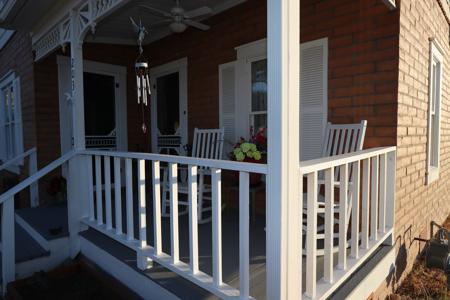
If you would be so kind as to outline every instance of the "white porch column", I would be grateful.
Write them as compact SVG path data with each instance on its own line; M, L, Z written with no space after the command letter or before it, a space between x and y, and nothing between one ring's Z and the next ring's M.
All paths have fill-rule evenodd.
M301 279L302 197L302 178L299 178L299 132L299 116L300 34L300 0L267 0L268 89L268 160L266 230L267 234L267 299L301 299Z
M73 121L72 128L72 147L74 151L85 150L85 132L84 109L83 63L83 51L82 47L83 39L79 30L79 20L77 11L71 11L71 41L70 45L71 55L71 85L72 117ZM88 164L92 162L86 157L82 156L76 156L69 161L68 186L68 219L69 233L70 253L71 257L75 257L80 250L80 246L79 233L82 229L81 218L88 216L88 184L87 180Z

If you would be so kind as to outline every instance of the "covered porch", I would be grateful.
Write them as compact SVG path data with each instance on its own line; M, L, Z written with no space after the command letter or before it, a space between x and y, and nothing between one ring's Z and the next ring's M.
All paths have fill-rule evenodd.
M327 122L358 123L364 119L360 114L329 115L330 106L328 91L328 38L317 38L301 44L300 1L267 1L267 7L254 6L257 1L203 1L213 8L211 14L200 20L208 25L212 33L191 28L181 35L170 36L166 27L152 31L152 25L159 20L144 10L141 5L153 5L161 9L170 9L171 5L155 1L117 1L84 1L61 8L62 17L34 36L37 65L63 44L66 51L58 53L60 136L62 157L18 187L0 197L4 212L15 208L4 204L14 201L14 195L40 179L49 171L61 167L68 184L68 222L71 255L90 252L83 248L85 239L107 251L119 245L125 262L148 274L162 270L165 275L183 278L183 284L164 287L181 298L192 291L192 296L251 299L285 299L290 298L323 299L333 294L383 244L392 244L395 201L395 147L369 147L379 142L370 124L377 117L369 116L369 139L364 150L340 155L321 156ZM137 105L134 61L137 55L136 38L129 17L151 26L143 51L149 57L152 95L149 106ZM228 155L241 136L248 139L256 128L267 128L267 160L260 164L230 161ZM225 128L222 159L191 157L184 146L192 143L194 128ZM198 224L199 174L205 169L209 170L210 223ZM250 182L252 174L261 174L264 179L254 196ZM196 1L181 1L187 10L195 9ZM167 199L169 203L169 216L162 216L162 207ZM238 15L240 21L250 18L249 24L230 20L231 13ZM186 187L187 194L178 193L182 186ZM335 140L345 140L335 131ZM223 31L228 35L211 37ZM253 200L257 217L253 219ZM166 185L169 190L168 195L162 191ZM136 258L129 263L129 253ZM98 93L101 86L106 93ZM12 220L3 218L2 223Z

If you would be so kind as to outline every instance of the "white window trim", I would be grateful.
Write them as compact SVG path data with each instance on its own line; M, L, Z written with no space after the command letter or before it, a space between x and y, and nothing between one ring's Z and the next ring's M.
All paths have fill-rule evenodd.
M250 136L251 117L259 112L252 112L251 105L251 68L252 62L267 59L267 41L265 38L242 45L235 48L237 54L236 69L236 111L235 115L236 121L236 136L239 137L249 138Z
M428 116L428 124L427 147L427 162L426 183L429 184L440 178L439 177L440 163L440 152L441 118L442 87L443 70L444 66L444 60L441 49L435 40L430 40L429 70L429 75ZM432 136L432 130L431 126L432 114L432 92L433 86L432 82L433 74L433 61L438 61L440 66L439 79L440 85L439 85L437 101L437 111L433 111L436 116L438 129L437 142L438 146L437 146L435 155L437 156L437 166L431 166Z
M7 72L7 74L0 78L0 127L4 122L4 113L2 109L4 106L4 100L2 91L7 85L13 84L15 96L14 100L17 101L15 108L17 110L17 114L15 117L15 124L20 123L20 130L16 131L15 133L21 141L21 143L16 145L16 153L15 158L23 153L23 135L21 103L21 99L20 80L13 71ZM20 170L19 166L23 165L23 159L16 164L6 168L8 171L19 174ZM0 158L6 162L4 155L6 155L6 149L0 149ZM4 139L4 134L0 139L1 145L6 146L6 142ZM18 85L15 85L16 81L18 82ZM18 90L15 89L18 88Z
M0 28L0 50L2 50L6 45L14 33L14 31L12 30L8 30Z

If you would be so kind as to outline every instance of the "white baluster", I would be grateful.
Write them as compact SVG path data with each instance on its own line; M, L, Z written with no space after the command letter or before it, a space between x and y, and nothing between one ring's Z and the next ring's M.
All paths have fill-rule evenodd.
M386 198L386 225L387 229L393 229L395 222L395 208L396 176L396 152L392 151L387 154L387 175ZM395 241L392 235L388 244L393 245Z
M197 274L199 266L198 265L198 223L197 200L197 189L198 191L197 180L198 170L196 166L188 165L188 176L189 198L189 230L190 252L190 265L192 274Z
M372 240L378 240L378 185L379 175L378 156L371 158L372 163L371 176L371 202L370 215L371 213L370 221L371 231L370 229L371 236L370 236Z
M334 230L333 231L334 223L334 176L333 172L334 168L330 168L325 170L325 226L324 249L324 278L325 282L333 283L333 252Z
M386 154L382 154L380 157L380 192L379 190L380 196L379 221L379 230L383 235L386 231L386 182L387 176L386 171L387 173L387 159Z
M121 166L120 167L121 162L120 158L116 157L114 159L114 179L115 201L115 222L116 234L120 235L123 233L122 220L122 207L121 186L121 174L120 170Z
M1 220L2 238L1 242L2 272L2 280L3 294L6 295L7 285L9 283L15 281L15 227L14 214L15 216L14 207L14 197L6 200L2 205L2 216Z
M146 178L145 173L145 160L138 160L138 208L139 230L139 243L140 249L137 250L137 264L139 269L144 270L150 267L152 263L151 259L149 257L145 256L143 252L147 246L147 236L146 213L146 186L145 182Z
M30 203L31 207L37 207L39 204L39 191L38 182L40 181L36 181L30 185ZM37 172L38 171L37 160L37 154L36 150L32 151L29 157L29 176L31 176Z
M161 193L160 170L160 161L152 161L152 167L153 173L152 171L153 194L153 198L154 204L153 202L154 225L154 242L155 254L159 256L162 252L161 225Z
M105 201L106 223L106 229L111 231L112 227L112 214L111 193L111 180L110 161L110 157L108 156L104 156L104 169L105 179L104 177L105 185Z
M103 222L103 208L102 185L101 164L101 157L99 156L95 156L96 186L96 198L97 218L97 224L102 226Z
M351 221L352 225L351 230L351 255L354 259L359 257L359 213L360 181L360 161L352 163L352 180L353 178L352 187L352 208Z
M129 240L133 240L134 238L134 230L133 209L133 198L132 177L132 160L130 159L126 159L126 203L127 225L127 239Z
M317 172L312 172L307 175L307 221L306 244L306 268L308 271L308 276L306 276L306 296L312 298L316 298L316 269L317 265L316 264L317 258L316 254L317 250L317 216L318 204L317 199L318 195L317 184Z
M212 249L213 259L213 280L216 286L220 286L222 283L222 223L221 210L222 206L221 201L221 169L211 169L212 193L212 225L213 245Z
M177 163L169 163L169 171L170 193L170 217L171 239L171 249L172 263L175 264L179 262L179 236L178 213L178 196L177 167Z
M88 156L87 161L87 173L88 189L89 215L89 219L91 222L95 221L95 213L94 196L93 175L93 170L92 165L93 161L91 156Z
M249 299L249 286L250 282L249 269L249 214L249 173L245 172L240 172L239 175L239 266L240 270L239 274L240 282L240 299Z
M339 248L338 265L340 269L345 270L347 267L347 230L348 226L347 217L348 219L347 213L348 205L347 207L348 197L348 181L349 177L348 170L348 164L340 166L340 187L339 225Z
M363 159L363 176L362 191L361 214L361 249L368 249L369 244L369 207L370 185L370 159Z

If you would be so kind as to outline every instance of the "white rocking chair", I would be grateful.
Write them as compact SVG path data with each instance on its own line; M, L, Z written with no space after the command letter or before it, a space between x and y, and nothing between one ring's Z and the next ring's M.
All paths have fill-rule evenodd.
M364 141L367 124L366 119L360 122L362 123L352 124L334 124L328 123L325 132L325 136L322 147L322 157L327 157L345 154L362 150ZM325 209L325 200L324 196L320 194L320 186L325 184L322 174L319 173L318 186L319 184L318 207L318 216L324 219ZM347 207L347 211L346 228L348 228L352 206L352 171L349 172ZM324 240L324 225L317 225L317 240ZM340 180L339 168L336 168L334 174L335 187L339 188L340 184L339 180ZM303 193L303 214L307 215L307 194ZM334 202L334 213L338 215L340 207L339 202ZM306 233L307 226L305 217L303 220L303 233ZM323 255L323 250L318 248L317 255ZM339 219L335 217L334 222L335 224L339 224ZM334 247L335 252L338 247ZM335 237L339 236L335 233Z
M224 128L218 129L199 129L195 128L194 133L192 154L191 156L195 158L214 159L222 159L224 139ZM198 223L205 223L211 220L211 216L205 217L204 213L211 210L211 206L205 207L205 200L211 201L211 196L205 196L205 194L211 193L211 185L205 183L205 176L211 176L211 169L204 167L198 167L198 186L197 190L198 194ZM170 216L170 187L168 177L168 173L165 169L163 177L163 192L162 215L166 217ZM182 178L178 183L178 193L188 195L189 191L187 180ZM186 206L188 208L189 202L180 200L177 204ZM180 212L180 214L186 214L188 209L184 211ZM186 176L188 172L180 172ZM179 177L184 177L181 173ZM185 169L185 167L181 167L180 169Z

